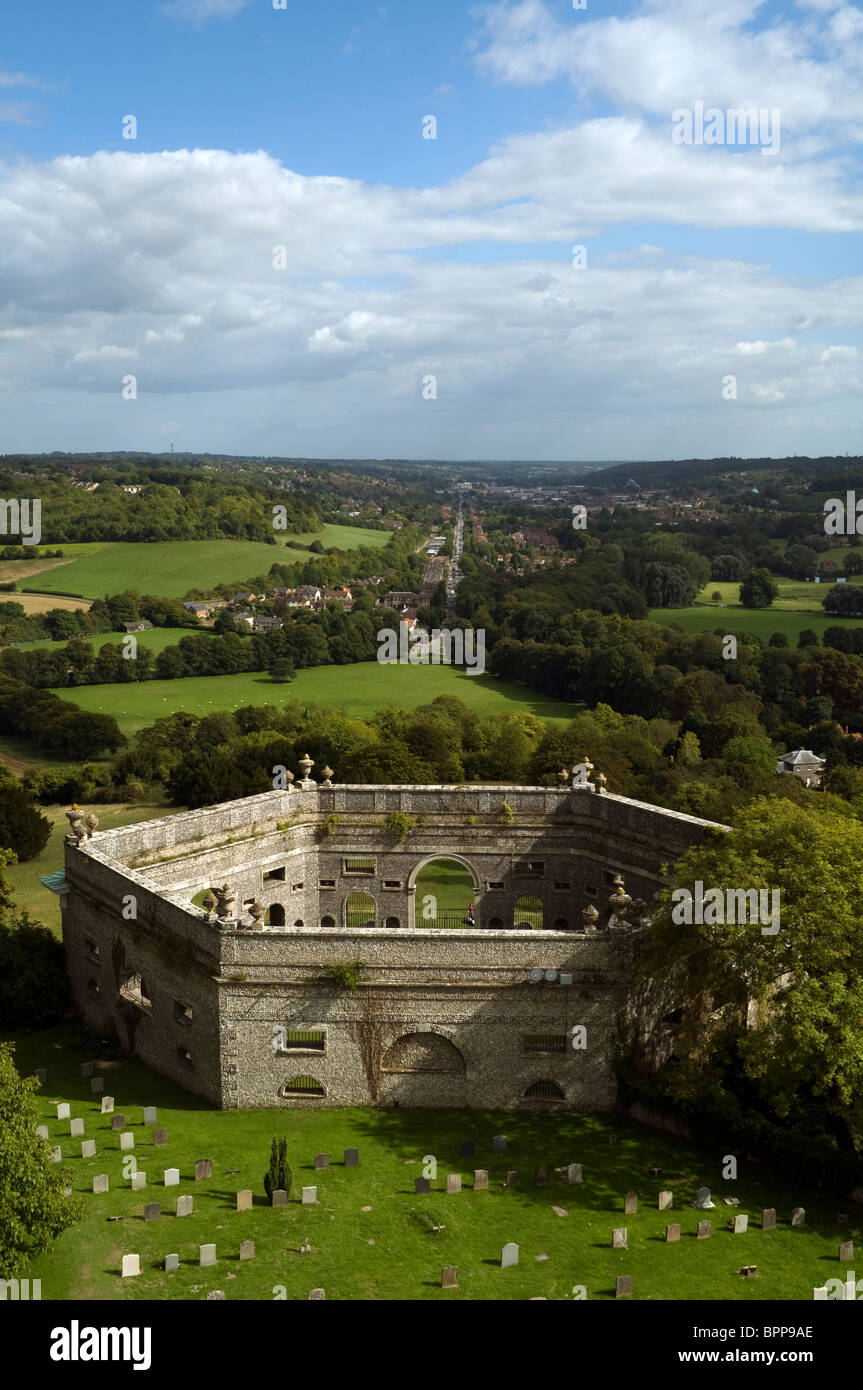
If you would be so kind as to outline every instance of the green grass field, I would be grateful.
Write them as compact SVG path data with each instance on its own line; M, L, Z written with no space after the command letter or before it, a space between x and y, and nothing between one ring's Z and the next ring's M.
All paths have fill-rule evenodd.
M580 1285L589 1299L613 1299L616 1275L630 1274L635 1300L810 1300L812 1288L847 1272L838 1260L838 1241L863 1236L859 1213L840 1229L836 1208L803 1192L791 1174L769 1179L748 1162L736 1182L722 1182L719 1143L706 1152L615 1116L439 1110L216 1111L130 1057L100 1073L135 1139L134 1154L125 1154L79 1068L93 1054L78 1049L76 1029L69 1027L23 1036L15 1059L22 1074L46 1066L48 1083L37 1094L39 1117L62 1152L70 1184L85 1203L86 1217L33 1262L29 1275L42 1280L42 1300L202 1300L214 1288L239 1301L307 1300L310 1289L322 1286L329 1301L525 1300L538 1296L569 1302ZM271 1137L286 1136L294 1186L287 1208L269 1208L263 1190ZM98 1148L96 1158L86 1159L54 1107L67 1100ZM712 1238L696 1240L697 1213L689 1204L702 1184L713 1189ZM141 1113L144 1105L155 1105L169 1144L156 1152ZM428 1154L438 1165L429 1196L413 1194ZM584 1183L570 1186L554 1169L574 1161L583 1164ZM750 1215L750 1230L736 1237L726 1228L732 1210ZM511 1240L519 1245L519 1264L501 1270L500 1248ZM141 1276L121 1279L122 1255L140 1254ZM212 1159L213 1178L195 1183L194 1162L203 1156ZM199 1245L215 1242L218 1264L199 1268ZM184 1193L194 1196L194 1214L177 1219L175 1199ZM458 1266L459 1289L440 1288L441 1269ZM623 1197L629 1189L639 1192L639 1213L623 1217ZM148 1179L144 1191L130 1191L131 1158ZM463 1192L447 1196L444 1181L447 1173L463 1173ZM473 1167L489 1170L489 1191L473 1191ZM236 1192L248 1188L254 1193L251 1211L236 1212ZM628 1229L628 1250L611 1249L612 1228ZM239 1262L239 1245L244 1238L255 1241L255 1259ZM163 1207L159 1221L144 1222L144 1204L156 1201ZM776 1207L777 1228L761 1230L761 1210ZM110 1193L93 1196L92 1177L105 1172ZM300 1188L317 1186L317 1205L300 1205ZM179 1167L181 1185L165 1189L163 1170ZM359 1148L359 1168L344 1168L343 1149ZM657 1210L658 1192L673 1190L673 1210ZM806 1225L790 1228L791 1208L806 1207ZM547 1187L535 1187L532 1175L541 1165L550 1169ZM665 1243L666 1224L680 1223L680 1242ZM163 1273L164 1255L178 1253L179 1271ZM330 1153L330 1169L314 1172L316 1152ZM502 1186L510 1168L522 1175L517 1190ZM492 1135L508 1137L506 1154L492 1152ZM475 1139L475 1157L460 1157L460 1141ZM739 1269L756 1263L757 1277L743 1280ZM309 1237L312 1253L299 1255L302 1237ZM740 1207L726 1207L723 1196L736 1195ZM651 1166L662 1167L661 1177L648 1177ZM434 1234L426 1215L444 1228ZM549 1071L538 1057L537 1075Z
M318 538L324 547L348 549L361 545L380 547L387 543L390 533L361 528L327 525L318 536L279 537L275 547L261 542L215 540L151 543L107 543L101 546L61 547L74 556L70 561L28 577L24 561L14 575L21 589L41 592L79 594L91 599L128 590L182 598L191 588L206 590L224 582L241 584L254 575L267 573L274 563L293 563L309 560L309 552L286 547L281 541L294 539L306 543Z
M439 666L390 666L372 662L343 666L314 667L299 671L296 680L288 684L274 683L266 673L247 673L217 677L193 677L174 680L63 688L54 693L88 710L114 715L126 735L180 710L200 715L228 711L249 705L282 705L295 702L319 703L363 718L388 705L407 710L429 703L439 695L454 694L479 715L526 712L544 719L563 721L573 718L578 707L548 698L516 683L497 680L488 675L469 676L456 669Z
M687 632L713 631L721 626L723 631L754 633L767 642L774 632L783 632L793 645L804 628L814 630L821 636L826 628L839 625L861 626L863 618L837 618L824 613L820 601L830 585L796 582L778 575L779 596L767 610L744 609L738 604L739 583L710 581L699 593L693 606L679 609L650 609L647 618L661 625L677 623ZM863 582L863 576L854 576L849 582L857 585ZM711 595L718 591L722 597L714 601Z
M166 648L177 644L182 637L201 634L212 635L211 630L206 628L154 628L133 634L140 646L147 648L157 655ZM106 632L85 637L84 640L97 652L106 644L122 645L125 635L117 632ZM67 645L67 639L53 641L45 640L16 644L15 649L25 651L39 649L59 649Z

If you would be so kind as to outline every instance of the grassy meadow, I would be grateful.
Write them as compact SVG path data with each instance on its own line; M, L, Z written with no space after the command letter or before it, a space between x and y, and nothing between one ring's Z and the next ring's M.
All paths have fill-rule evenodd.
M650 609L647 616L650 620L664 626L677 622L687 633L711 631L721 627L724 632L754 633L767 642L774 632L783 632L794 646L800 633L804 629L815 630L821 637L826 628L839 625L861 626L863 618L839 618L825 614L820 602L831 584L795 581L782 576L774 576L779 588L779 596L767 610L744 609L739 603L739 583L710 581L698 594L693 605L685 608ZM852 576L847 583L857 586L863 583L863 576ZM712 596L717 591L720 595L719 600L714 600Z

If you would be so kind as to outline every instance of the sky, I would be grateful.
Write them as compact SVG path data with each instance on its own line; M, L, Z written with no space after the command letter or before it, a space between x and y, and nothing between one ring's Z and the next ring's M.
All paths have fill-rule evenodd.
M860 453L863 304L861 145L863 138L863 8L836 0L635 0L510 0L472 5L466 0L135 0L44 1L9 8L0 21L0 451L168 450L309 457L586 460ZM752 124L727 113L752 109L761 116Z

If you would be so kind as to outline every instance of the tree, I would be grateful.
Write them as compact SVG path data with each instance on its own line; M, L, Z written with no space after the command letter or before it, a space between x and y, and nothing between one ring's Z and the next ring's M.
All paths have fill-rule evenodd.
M272 662L269 668L270 675L275 682L280 683L287 683L296 679L296 671L293 662L288 658L281 658Z
M723 582L732 582L741 580L746 572L747 562L742 554L734 552L715 556L711 563L711 580Z
M837 616L863 616L863 587L855 585L842 584L833 586L822 600L822 605L826 613Z
M48 1249L55 1239L84 1215L84 1203L79 1199L63 1197L64 1187L72 1181L71 1170L55 1164L52 1160L48 1144L35 1134L39 1118L33 1095L39 1083L33 1077L21 1078L14 1065L14 1044L4 1041L0 1046L0 1279L18 1278L25 1274L32 1258Z
M268 1170L264 1177L264 1186L267 1197L272 1200L273 1191L285 1191L290 1196L292 1184L292 1171L287 1159L287 1141L283 1138L273 1138L272 1143Z
M778 587L769 570L762 568L751 568L740 585L740 595L739 600L742 607L761 609L769 607L778 595Z
M698 587L691 575L682 565L651 562L645 569L645 595L648 605L652 607L685 607L690 605L694 600Z
M0 768L0 849L12 850L20 861L31 859L45 847L52 831L50 822L38 811L30 794L4 768Z
M15 861L11 851L0 849L0 1029L7 1030L26 1027L38 1027L57 1021L67 1004L67 982L64 949L48 929L32 921L26 912L15 913L13 901L2 867Z

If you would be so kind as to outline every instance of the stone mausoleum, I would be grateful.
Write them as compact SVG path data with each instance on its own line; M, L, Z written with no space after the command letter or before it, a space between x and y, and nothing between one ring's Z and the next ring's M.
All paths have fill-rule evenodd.
M660 882L660 868L700 841L711 823L607 793L599 786L553 788L491 785L417 786L340 785L313 780L305 757L302 778L287 789L100 833L73 808L61 892L64 937L73 1001L91 1027L116 1030L124 1046L151 1066L221 1108L391 1105L508 1108L563 1106L588 1111L609 1109L617 1095L612 1048L620 1019L630 1006L629 981L634 942ZM423 867L442 857L462 864L473 880L472 914L445 927L417 902L417 879Z

